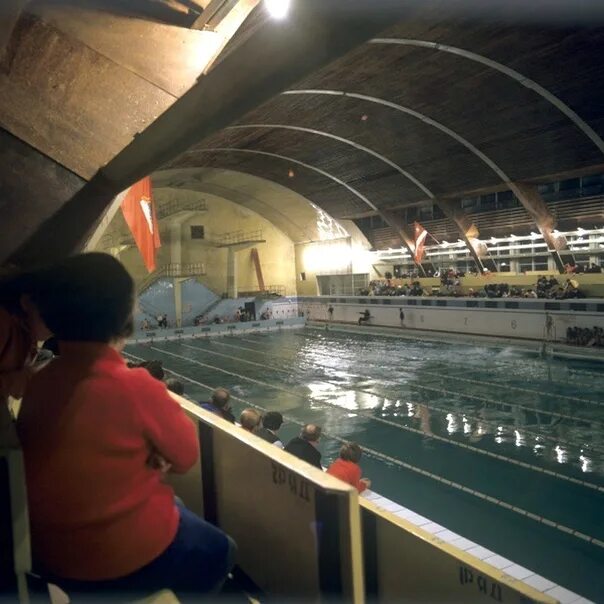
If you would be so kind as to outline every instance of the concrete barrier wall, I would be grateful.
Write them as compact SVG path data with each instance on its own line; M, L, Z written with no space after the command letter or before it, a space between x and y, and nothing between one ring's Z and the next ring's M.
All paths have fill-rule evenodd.
M175 397L199 427L201 450L201 466L173 481L177 494L193 509L198 510L201 504L206 519L218 525L234 538L239 548L239 566L259 588L272 596L307 601L333 598L339 601L363 602L364 595L359 506L356 490L258 438L179 397Z
M329 321L328 307L333 307L334 311L331 321L356 324L363 311L369 310L372 318L367 325L397 327L410 329L537 340L565 341L568 327L592 328L596 326L604 327L604 301L596 299L557 301L506 299L383 297L315 297L299 299L299 305L308 320ZM402 309L406 318L402 322L399 314Z
M401 518L358 496L356 490L180 397L173 395L199 427L201 450L201 464L185 475L171 478L177 493L192 510L202 510L206 519L218 525L235 539L239 548L238 564L251 580L267 594L279 600L372 602L533 602L552 603L556 600Z
M383 511L369 501L361 500L366 589L368 601L409 603L428 602L450 603L459 602L493 603L498 602L524 604L528 602L554 603L555 599L532 588L516 578L447 543L441 539L388 512Z

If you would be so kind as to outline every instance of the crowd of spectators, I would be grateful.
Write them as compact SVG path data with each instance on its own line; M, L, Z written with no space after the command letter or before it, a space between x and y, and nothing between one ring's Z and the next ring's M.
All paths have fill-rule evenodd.
M461 281L465 273L451 270L440 273L441 287L423 288L419 281L413 281L409 283L395 283L392 279L378 280L371 281L368 287L359 290L358 295L365 296L425 296L448 297L501 298L537 298L563 300L568 299L584 298L585 296L577 281L573 277L566 278L561 282L553 276L549 278L543 276L539 277L535 285L531 287L523 287L506 283L486 283L480 288L463 289Z
M568 344L586 347L604 347L604 329L597 326L592 328L568 327L566 334L566 340Z

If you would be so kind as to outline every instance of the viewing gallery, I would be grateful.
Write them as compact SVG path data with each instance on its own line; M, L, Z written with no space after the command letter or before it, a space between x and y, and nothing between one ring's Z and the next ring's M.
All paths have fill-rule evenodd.
M489 0L3 0L0 7L0 523L0 604L191 604L199 602L508 603L572 604L604 602L604 6L600 0Z

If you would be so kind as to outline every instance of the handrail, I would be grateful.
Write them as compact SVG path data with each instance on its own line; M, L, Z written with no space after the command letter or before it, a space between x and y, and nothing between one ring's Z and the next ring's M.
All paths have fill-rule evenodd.
M206 267L205 263L172 263L160 267L145 277L139 284L137 289L139 295L147 289L160 278L166 277L170 278L193 277L202 276L206 274Z
M157 204L157 218L160 220L177 213L180 212L190 211L203 212L207 211L207 204L205 199L198 199L184 203L181 201L176 199L172 199L164 203Z
M263 239L263 232L261 228L256 230L246 231L240 230L218 234L217 241L219 245L233 245L241 243L260 241Z

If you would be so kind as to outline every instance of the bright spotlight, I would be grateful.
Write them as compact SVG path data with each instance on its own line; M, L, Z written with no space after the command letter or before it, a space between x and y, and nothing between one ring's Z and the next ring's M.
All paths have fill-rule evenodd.
M289 11L291 0L264 0L266 8L271 16L276 19L284 19L287 15Z

